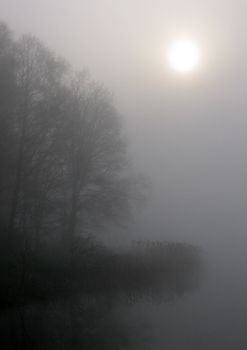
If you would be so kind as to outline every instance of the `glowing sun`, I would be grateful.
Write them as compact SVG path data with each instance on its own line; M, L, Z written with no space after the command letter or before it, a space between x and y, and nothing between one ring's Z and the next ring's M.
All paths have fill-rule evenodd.
M169 47L168 52L168 61L171 67L175 70L184 73L192 71L196 68L199 62L199 50L196 44L191 41L187 40L179 40L177 41L176 41Z

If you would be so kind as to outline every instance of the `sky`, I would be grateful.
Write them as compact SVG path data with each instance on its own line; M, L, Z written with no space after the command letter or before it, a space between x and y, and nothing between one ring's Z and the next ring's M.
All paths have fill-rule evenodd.
M207 324L208 336L219 347L223 338L231 350L235 340L244 341L246 335L237 322L243 321L247 306L245 300L247 286L243 278L246 264L247 226L247 161L246 152L247 108L246 104L247 78L246 64L247 60L246 19L247 5L246 1L208 0L196 0L190 1L172 0L0 0L0 19L7 22L16 35L29 32L35 35L58 54L64 57L78 70L87 68L95 79L101 81L114 93L117 106L125 119L130 142L130 149L138 168L150 177L152 185L152 198L144 214L140 214L134 232L141 237L175 240L195 243L202 247L209 262L211 279L196 300L183 305L183 311L169 311L170 316L181 320L177 327L184 327L188 308L193 309L195 316L191 318L191 327L184 332L184 337L198 346L201 342L193 336L192 328L197 324L198 334L202 334ZM195 40L200 48L201 59L198 69L185 77L170 69L166 62L165 53L169 44L182 36ZM229 340L229 330L233 325L230 319L218 327L218 344L213 333L216 322L220 322L222 311L232 315L236 325ZM205 320L198 325L197 307L204 309ZM213 303L208 307L212 298Z

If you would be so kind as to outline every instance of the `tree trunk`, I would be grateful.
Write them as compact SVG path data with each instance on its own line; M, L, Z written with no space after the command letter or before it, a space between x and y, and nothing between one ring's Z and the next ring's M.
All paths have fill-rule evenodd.
M28 84L29 76L29 71L28 69L25 85L25 93L24 97L23 110L21 122L21 134L20 138L19 149L17 159L17 164L15 180L13 191L12 201L9 220L9 231L11 232L14 228L17 213L19 196L20 196L21 187L23 171L24 161L25 142L26 138L27 128L27 123L29 104L29 82Z

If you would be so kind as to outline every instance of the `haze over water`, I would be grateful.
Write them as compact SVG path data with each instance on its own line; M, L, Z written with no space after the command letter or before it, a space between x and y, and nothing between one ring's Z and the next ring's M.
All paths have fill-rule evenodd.
M150 179L151 195L146 207L140 211L124 237L103 237L116 241L132 241L140 239L174 241L201 246L205 263L205 276L200 289L174 303L162 305L152 305L144 302L133 307L131 320L137 323L141 314L151 324L153 349L186 350L246 349L247 343L246 326L247 316L246 248L247 244L247 107L246 103L247 73L246 11L247 5L241 1L180 1L121 0L60 1L0 0L0 19L6 22L17 36L28 31L41 39L48 47L64 57L77 69L87 68L95 79L101 82L113 92L117 108L123 116L129 143L129 150L136 168ZM198 69L186 76L181 76L166 64L163 53L168 44L182 34L197 41L201 49L201 63Z

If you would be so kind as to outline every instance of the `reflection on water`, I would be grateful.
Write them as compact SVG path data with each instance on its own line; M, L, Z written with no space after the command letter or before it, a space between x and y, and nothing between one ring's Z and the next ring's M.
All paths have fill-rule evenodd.
M141 254L135 263L131 262L131 255L128 256L128 264L132 267L118 279L122 281L122 285L116 283L113 288L112 277L105 277L100 282L97 289L68 296L50 301L24 303L20 305L13 305L2 310L0 320L1 334L0 332L1 349L84 349L91 350L128 349L150 349L152 342L152 335L151 326L148 317L133 315L139 307L143 309L143 304L152 303L157 304L175 301L196 288L200 279L199 261L194 258L191 249L187 247L187 252L182 259L182 252L186 250L184 247L170 245L167 254L165 266L161 266L159 254L150 253ZM162 256L164 261L164 251L162 247ZM155 271L158 275L151 278ZM140 264L141 256L145 258ZM157 246L154 250L157 252Z
M6 349L96 349L141 349L148 348L149 338L148 333L143 331L141 326L131 323L131 319L128 316L128 309L131 307L126 304L120 303L113 299L105 297L91 298L81 297L63 302L56 302L45 306L37 305L33 305L6 313L1 320L1 331L2 343Z

